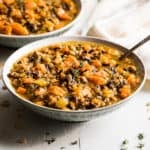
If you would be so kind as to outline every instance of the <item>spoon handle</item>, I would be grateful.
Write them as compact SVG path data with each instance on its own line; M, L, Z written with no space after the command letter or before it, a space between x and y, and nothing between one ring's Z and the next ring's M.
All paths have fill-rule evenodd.
M128 51L121 56L120 59L121 60L125 58L131 54L135 49L139 47L145 43L150 40L150 35L148 35L148 36L143 39L143 40L139 42L134 46L130 49L128 50L130 51Z

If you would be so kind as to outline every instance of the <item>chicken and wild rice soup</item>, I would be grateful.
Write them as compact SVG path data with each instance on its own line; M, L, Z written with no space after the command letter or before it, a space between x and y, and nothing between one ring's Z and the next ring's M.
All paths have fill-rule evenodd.
M138 68L132 58L127 58L121 61L118 59L122 54L122 52L114 48L107 45L90 42L83 42L71 41L69 42L64 42L48 46L32 52L23 57L14 64L12 69L8 76L16 92L28 100L38 105L43 106L65 110L82 110L98 108L106 106L111 105L118 102L131 95L136 89L140 83L141 78L139 73Z
M73 21L77 15L79 11L77 5L74 0L0 0L0 34L13 35L20 35L39 34L49 32L56 30L63 27Z

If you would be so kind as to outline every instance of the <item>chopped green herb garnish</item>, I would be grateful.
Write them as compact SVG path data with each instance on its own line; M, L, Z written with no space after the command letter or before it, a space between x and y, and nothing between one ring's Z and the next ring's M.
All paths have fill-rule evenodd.
M25 0L17 0L19 6L21 11L23 11L23 6L24 8L23 3L24 5L23 1Z
M80 67L83 67L84 64L81 60L80 65Z
M77 77L79 74L79 70L77 69L72 69L72 73L74 77Z

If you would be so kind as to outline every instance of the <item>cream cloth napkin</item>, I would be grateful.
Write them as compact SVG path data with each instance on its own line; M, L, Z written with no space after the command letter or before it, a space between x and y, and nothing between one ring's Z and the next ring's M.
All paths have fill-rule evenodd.
M100 2L98 7L99 7L97 14L99 14L99 17L96 17L96 21L93 26L88 33L88 35L93 36L97 36L120 44L128 48L130 48L135 45L138 41L142 40L145 37L150 34L150 1L148 0L133 0L127 1L129 0L125 0L119 1L121 0L116 0L115 3L112 3L112 0L107 0ZM139 48L138 47L137 54L139 54L143 58L146 68L147 66L148 76L147 76L150 80L150 41L144 45ZM102 14L101 13L106 9L108 10ZM108 7L109 4L112 7ZM115 4L117 3L118 5Z

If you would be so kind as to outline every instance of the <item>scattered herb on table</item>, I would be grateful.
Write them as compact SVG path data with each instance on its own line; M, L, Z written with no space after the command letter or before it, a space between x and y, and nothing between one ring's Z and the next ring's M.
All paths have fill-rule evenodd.
M125 145L129 143L129 142L126 138L122 143L122 145Z
M144 134L143 133L139 133L137 137L139 141L138 145L136 146L138 149L142 149L144 147L144 143L142 143L142 142L144 138Z
M121 145L121 149L119 150L127 150L127 144L130 142L126 139L122 141Z
M54 138L50 138L52 139L46 139L45 142L48 142L46 143L51 144L55 142L57 140Z
M141 140L145 139L144 138L144 137L143 133L139 133L138 135L138 139Z
M141 149L145 146L144 145L143 143L139 143L137 146L137 148Z
M64 150L66 148L64 147L60 147L60 150Z
M71 141L71 145L75 145L79 142L76 140L72 142Z

